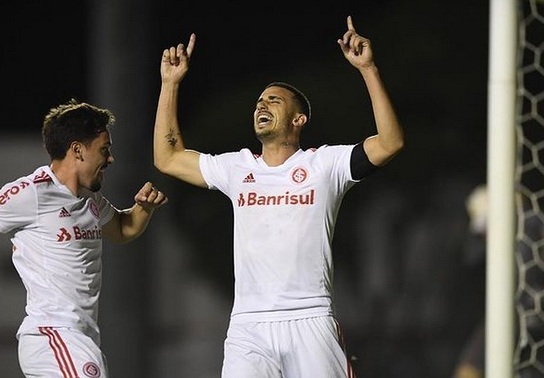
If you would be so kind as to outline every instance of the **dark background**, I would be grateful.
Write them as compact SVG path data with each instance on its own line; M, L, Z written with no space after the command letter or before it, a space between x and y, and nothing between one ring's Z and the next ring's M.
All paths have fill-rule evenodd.
M3 90L1 138L19 133L37 141L46 110L73 97L112 109L118 119L113 133L116 162L108 171L104 192L118 207L128 206L142 180L150 179L170 195L170 205L158 212L149 232L131 247L131 255L107 254L104 258L104 287L100 313L104 347L113 376L160 376L152 366L189 355L179 345L199 346L199 322L213 329L212 376L218 376L221 349L232 296L231 205L223 195L191 187L159 174L152 166L151 154L154 113L160 84L159 63L163 48L187 42L192 31L198 35L190 70L181 88L180 117L187 146L202 152L218 153L248 147L259 153L259 144L252 134L253 105L266 84L278 80L290 82L306 93L312 103L313 119L302 138L303 148L360 141L375 131L370 104L362 78L344 58L336 41L346 31L346 16L352 14L357 32L371 39L378 67L406 132L406 148L391 164L348 192L336 226L335 249L337 310L360 377L449 378L463 344L483 315L483 265L466 263L467 218L464 201L474 187L485 180L487 83L488 2L461 0L453 2L388 0L341 2L252 2L138 1L116 0L112 1L36 1L1 3L1 81ZM204 282L212 297L220 298L219 327L204 305L195 282ZM178 293L188 293L175 311L168 307ZM194 376L188 365L175 369L179 376ZM184 314L182 326L162 312ZM171 350L172 358L160 357L156 350ZM3 183L15 179L0 173ZM173 292L169 298L161 298L165 289ZM139 336L133 336L132 328L143 330ZM170 266L169 276L160 267ZM118 248L106 243L105 250Z

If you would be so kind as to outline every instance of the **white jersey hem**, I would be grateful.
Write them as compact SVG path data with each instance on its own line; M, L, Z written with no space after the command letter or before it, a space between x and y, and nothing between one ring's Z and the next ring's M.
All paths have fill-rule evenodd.
M314 309L292 310L273 311L249 313L242 313L231 315L230 322L235 324L239 323L272 322L277 321L284 321L325 316L334 316L334 312L330 309L322 308L312 308Z

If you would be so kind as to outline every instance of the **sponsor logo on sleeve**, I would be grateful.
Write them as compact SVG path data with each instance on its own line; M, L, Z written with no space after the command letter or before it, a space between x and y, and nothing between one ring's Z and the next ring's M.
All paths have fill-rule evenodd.
M5 204L14 196L15 196L30 185L28 182L22 182L19 183L12 186L0 194L0 206L4 205Z

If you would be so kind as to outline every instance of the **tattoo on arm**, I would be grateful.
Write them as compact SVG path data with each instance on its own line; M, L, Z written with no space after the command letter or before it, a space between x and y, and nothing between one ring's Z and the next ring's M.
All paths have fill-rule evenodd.
M178 141L178 137L180 134L175 132L173 129L170 129L169 133L168 134L167 133L165 137L168 143L173 147L174 147L177 145Z

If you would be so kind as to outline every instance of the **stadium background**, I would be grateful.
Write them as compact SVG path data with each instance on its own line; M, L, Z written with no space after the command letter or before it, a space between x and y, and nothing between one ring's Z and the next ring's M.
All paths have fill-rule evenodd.
M104 281L100 310L103 344L112 377L219 377L223 344L232 298L231 207L224 195L191 187L159 174L152 166L152 129L160 81L159 64L162 48L186 41L192 31L198 35L190 72L181 89L181 124L188 147L215 154L248 146L258 153L259 144L252 135L251 118L255 101L265 84L276 79L291 82L306 93L313 104L313 121L303 136L303 147L359 141L375 129L363 80L343 57L335 40L345 32L345 16L352 14L358 32L372 40L378 66L406 131L406 148L389 166L348 192L336 226L335 248L337 311L359 377L449 378L463 344L483 315L483 262L469 264L466 258L467 218L463 202L473 188L485 180L488 3L463 0L448 3L425 0L409 2L398 0L338 2L266 2L262 3L101 0L97 1L5 1L0 6L2 57L3 119L0 134L0 180L3 184L48 162L40 146L40 124L47 109L73 97L110 108L118 118L113 134L116 163L108 169L103 193L118 207L131 206L132 196L145 180L151 180L171 197L169 206L157 213L146 235L134 243L120 247L105 242ZM0 237L0 361L3 378L22 377L17 367L15 333L24 311L24 289L12 265L9 238Z

